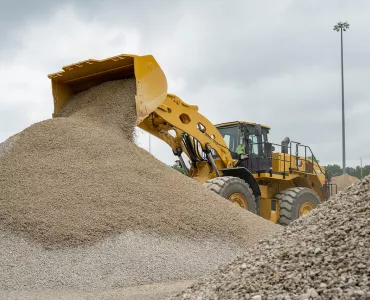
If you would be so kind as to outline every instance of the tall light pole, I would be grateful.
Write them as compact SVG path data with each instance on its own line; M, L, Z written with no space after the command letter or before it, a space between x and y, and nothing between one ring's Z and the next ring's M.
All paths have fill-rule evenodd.
M343 65L343 31L345 31L349 29L349 24L346 22L340 22L334 26L333 30L334 30L341 33L341 72L342 92L342 153L343 174L347 173L346 172L346 167L345 146L345 123L344 102L344 86Z

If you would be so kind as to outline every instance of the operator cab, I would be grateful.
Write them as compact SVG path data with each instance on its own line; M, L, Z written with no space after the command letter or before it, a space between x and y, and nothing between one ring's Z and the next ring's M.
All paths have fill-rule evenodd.
M224 139L234 159L238 159L238 165L249 169L252 173L261 172L269 172L271 165L271 159L272 145L268 141L268 136L270 127L253 123L245 122L237 122L224 123L216 125L218 130Z

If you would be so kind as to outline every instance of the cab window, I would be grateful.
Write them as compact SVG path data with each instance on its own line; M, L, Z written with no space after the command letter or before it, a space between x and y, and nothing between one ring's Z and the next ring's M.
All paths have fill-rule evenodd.
M248 142L249 146L249 154L252 156L258 156L259 153L258 148L258 140L257 136L253 135L250 135L249 138Z
M242 143L243 143L241 134L240 133L239 126L237 125L233 125L231 126L219 127L218 130L222 136L226 144L230 151L235 152L236 152L238 146Z

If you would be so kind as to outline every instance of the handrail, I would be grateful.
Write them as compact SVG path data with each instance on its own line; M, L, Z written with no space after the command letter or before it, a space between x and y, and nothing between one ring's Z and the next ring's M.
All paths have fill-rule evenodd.
M249 144L249 146L252 146L252 152L253 150L253 145L262 145L268 143L272 145L281 147L281 153L284 155L283 160L279 158L272 158L272 149L268 157L268 153L264 153L264 157L266 158L270 158L271 164L273 160L284 161L284 168L283 173L285 178L286 169L286 165L285 163L289 162L289 168L290 174L293 170L292 165L293 158L292 149L295 143L296 152L295 155L296 163L296 167L299 171L298 162L300 156L299 154L299 150L302 146L304 149L304 161L305 163L303 172L306 174L318 174L316 169L313 167L315 162L322 174L326 175L326 171L323 170L313 153L312 149L308 146L294 141L289 141L291 142L283 147L287 147L288 153L283 152L282 149L283 145L274 143L266 142L257 142ZM258 156L253 158L258 159L257 164L258 170L260 166L260 159L264 158L261 156L256 153L249 153L252 154L257 154ZM307 162L312 163L312 171L310 172L307 171ZM307 158L307 154L311 154L312 160ZM289 156L289 160L287 160L287 155Z
M324 174L327 173L325 171L323 172L319 163L316 159L316 158L313 154L312 150L311 150L310 146L305 146L310 150L311 154L312 158L313 158L319 167L320 171Z
M317 173L314 167L314 163L315 161L320 170L322 174L324 174L326 177L326 171L323 171L323 170L320 165L313 153L313 152L310 146L304 145L298 142L292 141L290 142L305 148L305 164L307 161L307 147L310 152L312 160L312 168L315 174L317 175ZM297 152L297 156L298 158L298 154ZM305 171L306 174L306 169ZM306 168L306 164L305 167Z

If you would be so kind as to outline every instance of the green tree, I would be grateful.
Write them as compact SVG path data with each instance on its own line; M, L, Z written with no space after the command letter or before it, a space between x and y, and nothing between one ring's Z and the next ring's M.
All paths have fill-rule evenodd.
M339 176L343 174L342 169L339 165L335 164L333 165L329 165L325 166L326 171L329 179L332 177ZM356 177L361 180L361 167L359 166L354 167L347 167L346 169L346 173L351 176ZM362 177L364 177L370 175L370 165L364 165L362 169Z
M370 165L367 165L363 167L363 177L368 176L370 173Z
M346 168L347 174L350 174L348 175L352 176L356 177L360 179L361 177L361 171L359 166L355 168L349 167Z
M342 169L339 165L335 164L331 165L330 164L324 167L326 171L327 175L329 179L332 177L336 176L340 176L342 173Z

